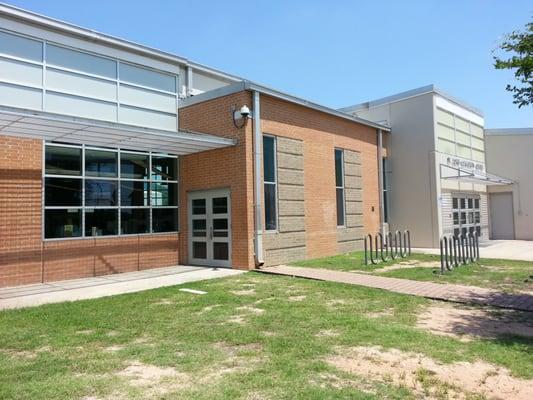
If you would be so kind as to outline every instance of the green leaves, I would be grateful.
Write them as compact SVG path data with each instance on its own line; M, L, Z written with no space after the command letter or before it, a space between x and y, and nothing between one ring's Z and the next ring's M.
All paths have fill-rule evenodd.
M514 70L514 76L521 85L508 84L505 89L513 94L514 99L513 103L518 105L519 108L533 104L533 22L526 24L524 32L515 31L507 35L504 40L499 46L499 50L512 54L508 58L504 59L494 55L494 67L497 69L505 69Z

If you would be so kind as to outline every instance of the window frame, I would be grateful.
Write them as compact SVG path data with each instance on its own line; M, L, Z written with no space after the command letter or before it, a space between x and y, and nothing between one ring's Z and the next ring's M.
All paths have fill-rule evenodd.
M478 233L478 237L482 237L481 212L481 196L473 194L452 193L451 210L451 222L453 235L456 236L456 231L462 234L463 229L467 229L467 235L472 230L473 233ZM454 200L457 199L457 207L454 207ZM455 217L456 213L458 224L455 223ZM469 200L471 200L472 207L469 206ZM461 217L464 213L464 219ZM463 203L465 207L461 207Z
M270 233L275 233L279 232L279 201L278 180L278 176L277 147L277 138L275 135L267 134L263 134L262 140L264 141L264 137L272 138L273 142L273 157L274 181L266 181L265 178L264 167L263 163L263 197L264 207L263 216L265 223L264 231ZM275 201L275 229L267 229L266 224L266 213L265 190L265 185L270 185L274 187ZM264 160L264 142L262 144L262 154Z
M179 219L180 202L179 189L180 175L179 177L180 159L177 155L148 151L144 152L126 149L101 147L91 145L49 142L44 142L42 148L42 179L41 208L42 212L41 221L41 236L43 241L78 240L123 237L143 235L157 235L178 234L180 230ZM81 183L81 206L46 206L45 201L46 188L45 183L46 178L80 179ZM55 210L77 209L81 211L80 229L81 235L72 237L47 238L45 230L46 210ZM50 147L61 147L81 149L81 168L80 175L46 174L46 150ZM86 235L86 209L117 210L117 234L109 235L98 235L94 236ZM107 177L86 175L85 150L94 150L112 152L117 154L117 175L113 177ZM117 183L117 204L113 206L86 206L86 181L112 181ZM147 209L149 214L149 226L148 232L138 233L121 233L121 213L122 209ZM139 154L148 156L148 174L146 179L121 178L121 154ZM135 181L148 183L148 206L122 206L121 193L121 182ZM162 182L176 184L177 196L175 206L161 206L153 205L151 201L151 192L152 183L160 183ZM153 156L176 158L176 180L153 180L152 161ZM176 224L177 229L173 231L159 232L153 232L153 209L177 209L178 220Z
M335 148L334 151L335 179L335 191L336 213L336 219L337 228L346 228L346 203L345 178L344 153L344 149L340 148ZM341 188L343 197L342 201L343 215L343 223L339 225L338 222L338 208L337 191ZM337 172L336 167L337 169L336 156L337 151L339 151L341 155L341 172L342 186L337 186L336 178Z

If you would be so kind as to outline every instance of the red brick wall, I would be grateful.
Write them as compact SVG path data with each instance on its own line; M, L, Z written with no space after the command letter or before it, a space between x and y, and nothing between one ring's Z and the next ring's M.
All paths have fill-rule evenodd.
M178 264L179 237L175 234L144 235L121 237L42 241L42 141L0 136L0 287L87 277L175 265Z
M261 126L264 133L302 140L304 144L304 174L307 253L310 258L330 255L338 253L336 217L336 206L334 150L336 147L360 152L362 160L363 214L364 232L376 232L379 228L379 201L377 159L377 142L376 129L351 121L268 96L261 95Z
M304 141L304 160L306 231L308 257L317 257L338 253L334 175L334 147L359 151L362 157L363 181L363 214L364 232L375 232L379 227L379 200L377 166L376 130L370 127L261 94L261 124L263 132ZM251 108L251 93L242 92L179 109L180 129L189 129L237 139L239 144L235 147L196 154L182 159L182 190L180 222L182 235L186 235L187 227L186 191L207 188L232 187L233 234L233 263L236 268L253 267L253 158L251 120L246 129L237 130L233 125L231 118L231 107L246 104ZM186 262L187 243L183 239L181 247L182 262Z
M41 281L41 243L41 188L42 142L38 140L26 140L13 137L0 136L0 286L22 285Z
M249 269L254 267L253 235L253 207L252 122L248 121L246 127L238 129L233 125L231 109L233 105L238 109L244 104L251 108L251 97L249 92L243 92L223 97L180 109L179 113L180 129L186 129L231 138L238 142L235 146L190 155L181 158L180 173L180 231L184 238L180 245L181 263L187 263L187 244L188 222L187 193L191 191L219 188L230 188L232 217L231 229L232 241L232 264L233 268Z

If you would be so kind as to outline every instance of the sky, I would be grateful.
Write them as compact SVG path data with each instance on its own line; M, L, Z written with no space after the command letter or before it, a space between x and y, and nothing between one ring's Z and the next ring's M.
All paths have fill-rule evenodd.
M66 0L7 0L10 4L84 27L163 50L218 69L333 108L343 107L431 84L483 111L487 128L510 128L533 127L533 107L518 109L505 85L514 81L513 72L493 69L493 53L507 32L522 29L533 17L533 0L457 0L437 1L427 0L319 1L311 0L229 1L97 0L84 1Z

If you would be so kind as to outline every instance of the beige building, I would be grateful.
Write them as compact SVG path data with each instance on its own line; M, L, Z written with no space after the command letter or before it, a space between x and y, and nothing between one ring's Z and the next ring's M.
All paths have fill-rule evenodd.
M510 181L488 173L486 168L484 120L482 111L430 85L380 99L345 108L341 111L390 126L391 133L387 157L384 161L384 176L385 230L410 229L412 236L412 244L417 247L438 247L440 238L443 234L456 235L476 232L483 241L489 239L489 212L487 186L509 184Z
M533 240L533 181L532 177L533 163L532 151L533 147L533 128L525 128L521 129L485 129L486 145L487 167L490 172L507 177L513 181L512 185L498 186L489 186L489 192L491 239L510 239Z

